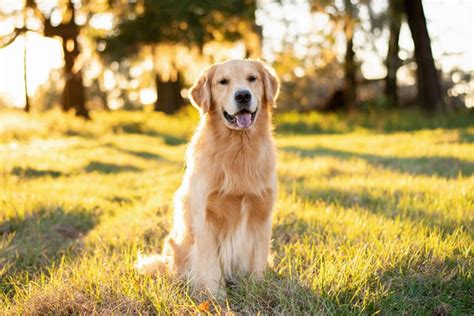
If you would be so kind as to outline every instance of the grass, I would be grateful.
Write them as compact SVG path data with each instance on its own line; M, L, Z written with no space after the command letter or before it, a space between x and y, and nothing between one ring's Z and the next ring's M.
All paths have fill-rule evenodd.
M203 302L191 297L187 283L159 277L153 278L137 274L132 268L138 252L158 251L171 224L172 196L182 177L184 152L198 115L189 109L173 117L152 113L126 112L94 113L94 120L86 123L69 115L53 112L28 116L18 112L2 112L0 116L0 307L5 314L82 314L97 313L112 314L195 313L200 311L273 314L472 314L474 306L474 255L474 117L467 115L425 118L416 112L370 113L349 116L287 113L276 116L279 153L278 166L280 192L274 216L272 249L274 263L260 283L246 278L228 289L228 300Z

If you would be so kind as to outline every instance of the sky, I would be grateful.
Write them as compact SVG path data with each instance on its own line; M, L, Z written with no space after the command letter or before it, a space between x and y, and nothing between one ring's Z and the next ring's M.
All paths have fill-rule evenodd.
M458 67L464 70L474 71L474 1L470 0L423 0L428 27L432 41L433 54L438 64L444 71L448 71L454 67ZM271 61L274 57L274 52L280 50L283 34L290 36L300 33L307 33L313 30L324 28L327 21L323 16L310 16L306 0L295 0L290 3L283 1L283 7L270 0L260 0L261 9L257 11L257 23L263 25L264 44L263 51L265 59ZM54 39L46 38L30 31L27 37L28 53L27 57L28 73L28 89L33 93L48 80L51 69L62 67L62 52L60 42ZM16 41L7 47L0 50L0 96L9 103L20 107L24 104L23 91L23 57L24 37L18 37ZM371 46L366 44L367 39L355 34L355 44L361 48L356 51L357 58L362 62L362 72L366 78L379 78L385 76L385 70L382 59L372 51ZM403 49L412 50L413 45L408 27L404 25L401 32L400 45ZM386 38L387 34L383 34L382 39L373 43L379 51L381 56L385 55L387 42ZM16 8L22 1L14 0L2 0L0 4L3 8ZM11 29L11 25L0 21L0 35L8 34ZM385 0L374 0L374 5L383 8ZM304 47L296 42L294 48L304 54ZM105 19L95 21L99 24L109 24ZM287 21L289 29L285 29L282 19ZM338 53L342 56L343 50Z

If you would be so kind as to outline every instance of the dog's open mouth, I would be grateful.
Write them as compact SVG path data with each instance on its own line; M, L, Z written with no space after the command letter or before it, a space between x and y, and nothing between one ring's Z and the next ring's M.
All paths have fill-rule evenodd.
M239 112L233 115L230 114L224 110L224 116L227 121L232 125L239 128L245 129L250 127L255 119L257 111L256 109L254 112L250 112L247 110L242 110Z

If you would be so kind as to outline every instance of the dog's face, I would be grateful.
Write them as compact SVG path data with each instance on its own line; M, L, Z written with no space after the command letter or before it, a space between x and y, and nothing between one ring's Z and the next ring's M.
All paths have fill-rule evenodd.
M191 100L194 105L200 109L203 114L211 110L214 115L219 115L223 122L228 128L236 130L244 130L249 129L254 125L258 118L259 111L268 106L273 106L278 93L278 81L274 76L261 62L248 60L232 60L221 64L214 65L205 70L197 80L190 91Z

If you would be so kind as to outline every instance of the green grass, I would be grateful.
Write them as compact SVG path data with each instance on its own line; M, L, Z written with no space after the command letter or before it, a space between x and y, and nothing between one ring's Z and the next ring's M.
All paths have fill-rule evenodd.
M419 113L407 111L350 115L335 115L286 113L277 116L279 194L274 216L272 250L274 264L260 283L244 278L227 290L228 296L225 302L210 301L210 310L215 312L305 314L472 314L474 306L474 255L474 117L467 115L425 118ZM199 311L200 301L191 297L187 283L159 277L153 278L137 274L132 268L138 252L158 251L171 224L172 196L181 180L185 147L197 121L197 114L190 109L174 117L153 113L125 112L93 113L94 120L86 123L69 115L53 112L28 116L18 112L0 112L0 309L4 314L88 313L191 313Z

